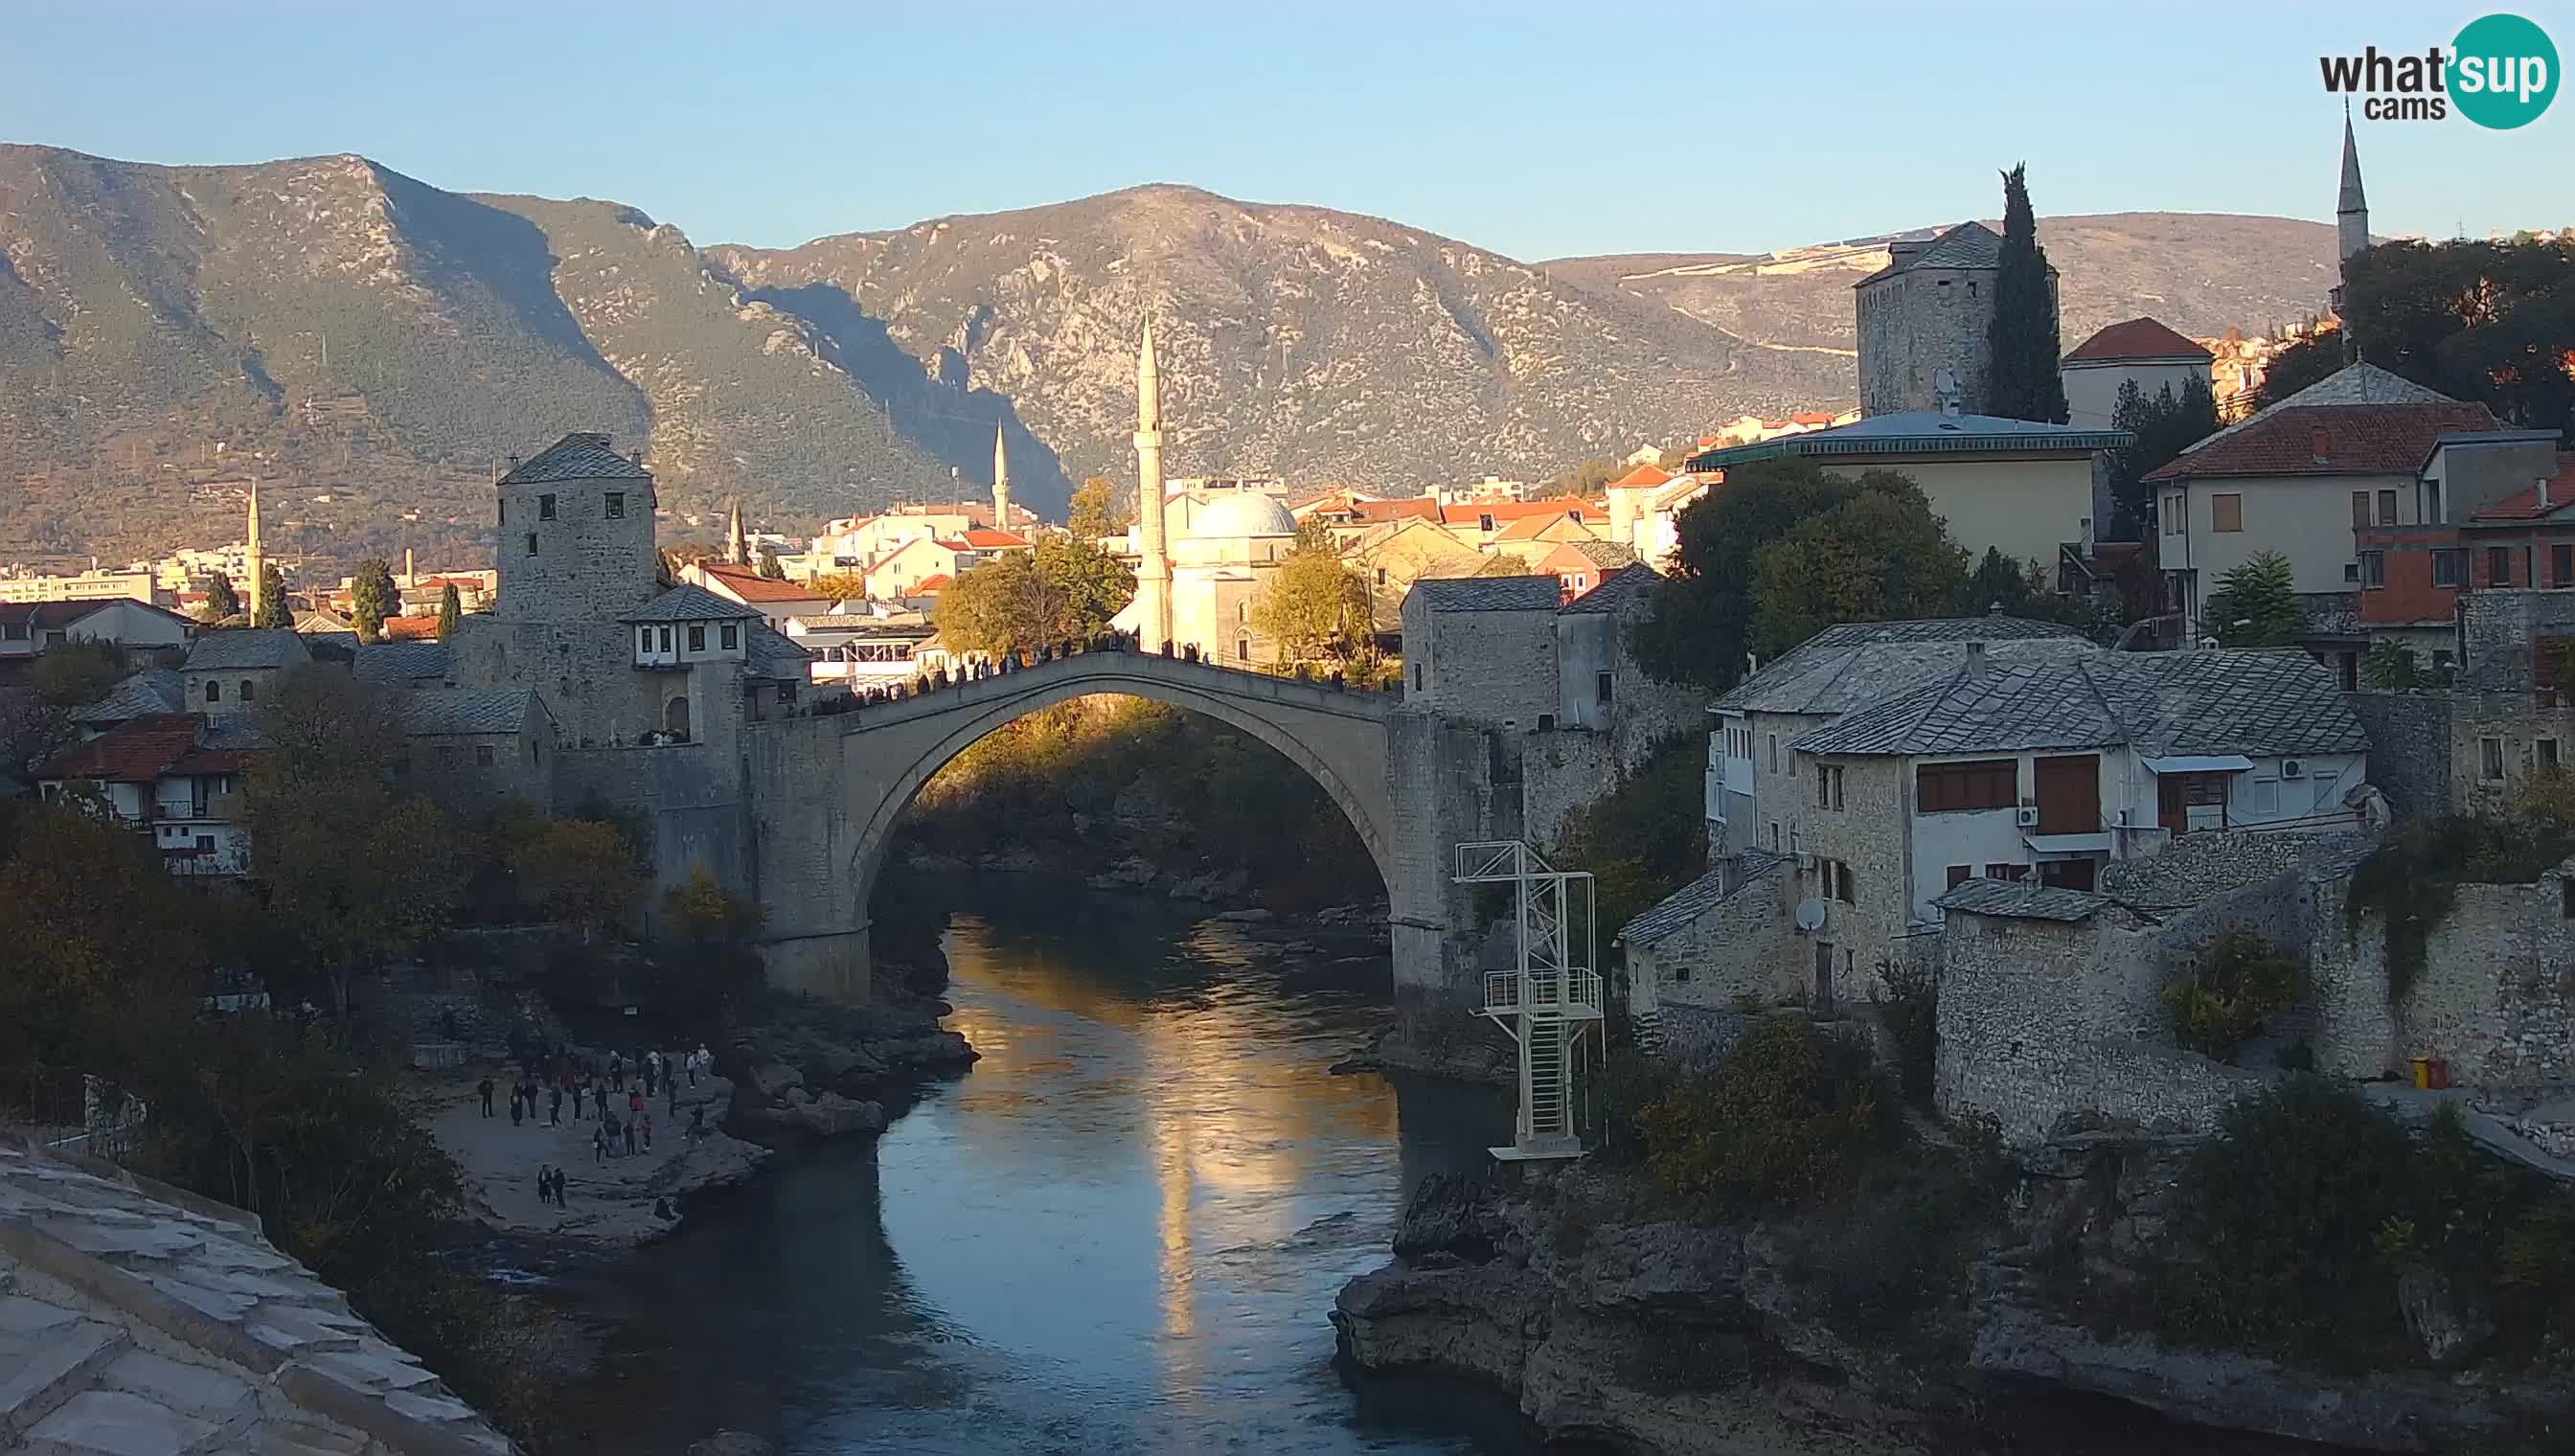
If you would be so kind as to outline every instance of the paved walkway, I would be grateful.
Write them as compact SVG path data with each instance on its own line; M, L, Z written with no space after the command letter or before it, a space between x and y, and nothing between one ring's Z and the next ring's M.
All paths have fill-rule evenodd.
M253 1216L81 1159L68 1159L0 1143L0 1450L88 1456L192 1456L201 1453L337 1456L389 1452L415 1456L502 1456L509 1444L424 1367L352 1312L343 1296L267 1242Z
M2458 1110L2463 1131L2490 1150L2561 1181L2575 1182L2575 1160L2555 1155L2493 1113L2478 1110L2474 1101L2479 1092L2473 1088L2421 1089L2399 1083L2363 1084L2363 1092L2411 1121L2428 1121L2436 1107L2448 1103Z

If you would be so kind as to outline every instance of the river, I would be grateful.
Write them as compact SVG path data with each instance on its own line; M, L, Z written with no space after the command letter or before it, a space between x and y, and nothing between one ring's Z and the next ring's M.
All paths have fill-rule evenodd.
M771 1173L713 1201L682 1233L621 1263L588 1301L615 1315L598 1376L567 1392L603 1449L674 1450L721 1424L769 1436L790 1456L889 1451L1007 1456L1045 1452L1474 1453L1519 1450L1509 1397L1432 1385L1352 1387L1336 1372L1326 1310L1342 1281L1382 1262L1402 1196L1426 1172L1483 1166L1486 1144L1507 1139L1510 1106L1501 1092L1326 1071L1384 1020L1390 983L1382 940L1307 937L1200 918L1165 903L1017 876L977 882L947 935L955 1025L984 1055L962 1079L933 1087L881 1137L789 1156Z

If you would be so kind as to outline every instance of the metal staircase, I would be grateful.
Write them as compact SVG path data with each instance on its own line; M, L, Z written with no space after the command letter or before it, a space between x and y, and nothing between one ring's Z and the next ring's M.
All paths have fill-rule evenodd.
M1515 893L1517 964L1513 970L1486 972L1480 1011L1510 1031L1518 1047L1519 1103L1514 1143L1490 1149L1497 1158L1516 1160L1577 1157L1583 1152L1573 1117L1577 1078L1587 1044L1598 1044L1590 1034L1602 1016L1601 980L1593 969L1594 925L1591 876L1586 872L1555 871L1524 841L1502 840L1457 845L1456 883L1512 883ZM1573 930L1577 918L1580 926L1578 954Z

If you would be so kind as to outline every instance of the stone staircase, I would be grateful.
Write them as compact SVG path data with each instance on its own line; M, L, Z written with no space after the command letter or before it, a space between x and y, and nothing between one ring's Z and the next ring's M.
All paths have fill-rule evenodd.
M506 1456L510 1445L406 1353L383 1340L338 1294L266 1242L249 1216L100 1166L0 1143L0 1452L66 1456Z

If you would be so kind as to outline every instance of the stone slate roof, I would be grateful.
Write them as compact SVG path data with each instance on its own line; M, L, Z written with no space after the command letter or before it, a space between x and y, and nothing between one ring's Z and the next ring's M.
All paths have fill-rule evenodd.
M2081 921L2116 902L2108 897L2087 891L2039 885L2030 885L1973 877L1940 895L1932 903L1944 909L2004 917L2042 919L2070 922Z
M1594 588L1559 609L1563 614L1607 614L1647 603L1658 578L1648 567L1632 563L1604 577Z
M1943 232L1925 244L1895 246L1917 246L1920 250L1909 257L1896 256L1883 268L1861 280L1857 288L1903 272L1921 268L1974 269L1999 269L2002 238L1979 223L1968 221Z
M1733 893L1723 887L1721 873L1711 869L1634 918L1617 932L1616 942L1636 946L1650 946L1704 914ZM1737 891L1770 874L1787 861L1785 857L1755 849L1741 856L1746 868L1736 887Z
M2176 360L2204 361L2213 358L2206 348L2149 316L2107 325L2065 355L2062 362L2074 364Z
M1560 601L1560 588L1554 575L1536 576L1480 577L1423 580L1415 582L1410 590L1423 594L1426 608L1433 613L1482 611L1555 611Z
M683 583L663 593L632 613L618 618L621 623L630 624L739 621L758 619L762 615L744 604L728 600L695 584Z
M1766 666L1715 702L1715 711L1826 714L1847 712L1950 671L1963 661L1967 642L1984 642L1989 659L2102 652L2075 630L2055 624L1991 614L1982 617L1841 625L1825 630Z
M1564 543L1561 549L1569 551L1598 567L1609 569L1635 564L1638 559L1635 549L1627 543L1597 540L1577 540Z
M523 485L565 481L616 479L650 480L650 474L631 460L620 455L612 448L609 435L574 431L532 459L518 465L503 478L502 485Z
M452 644L432 640L381 643L356 647L353 674L362 681L390 684L444 681L454 673L454 654Z
M763 622L756 621L748 625L746 643L748 671L752 676L800 681L809 681L814 654Z
M86 725L121 723L138 717L182 712L185 705L184 679L176 669L143 669L120 681L105 697L73 714L74 722Z
M1709 472L1765 460L1789 457L1840 459L1874 456L2038 454L2096 451L2126 447L2134 442L2132 433L1969 414L1952 415L1938 411L1907 411L1868 417L1847 425L1700 452L1685 463L1691 473Z
M435 1452L505 1456L513 1448L431 1372L352 1310L344 1296L266 1240L257 1217L124 1172L111 1164L35 1150L13 1139L0 1139L0 1431L15 1432L14 1451Z
M405 728L413 735L449 735L515 733L521 731L532 714L544 714L533 690L426 690L403 694L402 715Z
M2302 651L2218 651L2145 654L2100 653L2068 659L1987 664L1980 673L1962 664L1938 680L1900 693L1798 736L1791 746L1807 752L1861 754L1942 754L2126 745L2149 754L2240 754L2250 756L2365 752L2368 737L2346 707L2335 675Z
M205 633L193 645L183 665L186 671L279 669L299 665L312 659L307 645L296 633L285 629L232 629Z

